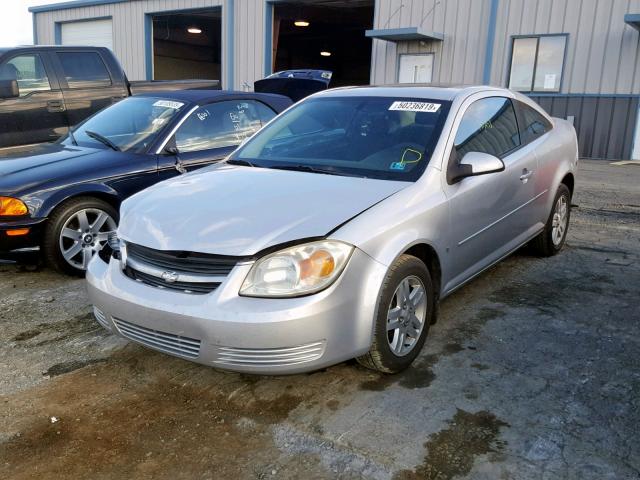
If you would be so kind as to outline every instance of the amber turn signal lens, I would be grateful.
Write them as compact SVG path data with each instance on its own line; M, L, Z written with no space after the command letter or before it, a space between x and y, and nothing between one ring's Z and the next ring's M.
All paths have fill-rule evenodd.
M20 236L25 235L29 233L29 228L23 228L21 229L17 229L7 230L6 233L9 236Z
M300 279L306 279L311 277L320 278L329 276L335 270L335 261L332 255L327 250L318 250L312 254L309 258L303 260L299 263L300 269Z
M28 209L26 205L20 200L15 198L7 197L0 197L0 216L22 216L28 214Z

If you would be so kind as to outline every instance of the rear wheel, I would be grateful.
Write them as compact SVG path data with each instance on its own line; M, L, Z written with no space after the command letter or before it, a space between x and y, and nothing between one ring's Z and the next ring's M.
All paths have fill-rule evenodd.
M45 234L43 249L45 260L49 266L61 272L79 275L83 275L93 255L98 252L107 241L109 233L116 230L118 217L118 213L113 206L99 199L88 197L80 197L62 203L54 212L49 219Z
M563 247L565 243L569 225L571 209L571 193L566 185L561 183L554 199L553 208L543 231L535 238L531 241L531 246L535 254L546 257L557 254Z
M435 312L435 296L429 271L423 262L417 258L409 255L402 255L391 267L384 282L377 306L373 341L370 351L356 360L365 367L387 373L395 373L406 369L419 354L423 346Z

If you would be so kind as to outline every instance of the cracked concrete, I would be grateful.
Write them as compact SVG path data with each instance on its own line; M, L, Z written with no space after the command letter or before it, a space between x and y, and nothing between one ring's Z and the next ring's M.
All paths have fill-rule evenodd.
M606 162L582 162L567 248L555 258L537 259L524 251L516 253L443 302L439 322L432 327L424 351L410 370L397 376L382 376L349 362L319 372L288 377L259 377L222 372L153 352L105 333L91 320L82 281L59 276L49 271L26 271L0 265L0 478L88 478L389 479L638 479L640 475L640 369L640 169L633 165L611 165Z

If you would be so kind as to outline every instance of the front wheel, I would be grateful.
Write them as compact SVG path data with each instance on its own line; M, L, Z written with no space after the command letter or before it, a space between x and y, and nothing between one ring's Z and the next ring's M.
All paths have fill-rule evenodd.
M88 197L79 197L68 201L57 207L49 219L45 234L43 250L45 260L49 266L60 272L78 275L83 275L93 255L98 252L107 241L109 234L117 229L118 212L114 207L99 199Z
M564 246L566 239L569 225L571 209L571 193L566 185L560 184L554 200L553 207L544 229L537 237L532 240L531 245L534 252L540 256L547 257L557 254Z
M409 255L402 255L391 267L385 279L378 301L372 346L368 353L357 359L359 363L368 368L385 373L396 373L409 367L422 349L435 313L435 295L430 274L424 263L417 258Z

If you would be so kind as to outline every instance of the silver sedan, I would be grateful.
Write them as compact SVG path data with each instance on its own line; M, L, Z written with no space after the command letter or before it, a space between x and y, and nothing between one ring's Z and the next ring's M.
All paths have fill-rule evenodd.
M363 365L390 374L408 367L421 351L441 299L526 243L543 257L559 253L566 239L578 160L576 134L570 122L550 117L529 98L498 87L445 88L404 86L336 89L309 97L273 120L222 163L156 185L124 201L118 233L89 265L87 279L96 318L106 328L133 341L173 355L220 368L257 373L280 374L317 369L355 357Z

